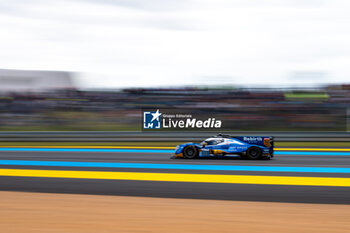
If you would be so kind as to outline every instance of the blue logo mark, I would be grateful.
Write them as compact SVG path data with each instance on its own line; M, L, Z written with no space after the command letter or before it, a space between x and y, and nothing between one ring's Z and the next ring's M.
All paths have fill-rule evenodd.
M143 112L143 128L146 129L160 129L161 127L161 114L163 114L159 112L159 108L156 112Z

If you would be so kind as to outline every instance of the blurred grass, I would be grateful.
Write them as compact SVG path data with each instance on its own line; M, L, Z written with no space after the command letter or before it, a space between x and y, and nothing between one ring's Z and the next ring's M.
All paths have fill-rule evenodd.
M27 116L23 114L4 121L0 125L0 131L118 131L142 131L141 114L135 112L129 113L121 111L96 112L76 111L57 111L44 111L37 114ZM342 131L346 129L345 125L342 119L337 120L332 127L303 127L302 125L274 124L260 124L258 128L255 123L248 127L247 125L236 131L279 131L283 131L287 132L291 131L312 131L316 132L323 131ZM304 94L310 97L322 97L324 94ZM236 125L231 125L229 119L225 127L234 129ZM303 95L290 93L289 96L305 97ZM171 132L174 129L163 129L158 130L162 132L167 131ZM194 128L190 128L185 131L196 131L199 130ZM326 124L329 119L324 119ZM350 130L350 124L348 124L348 130ZM217 130L213 128L213 132L217 132ZM235 132L234 130L230 130L231 132Z
M0 146L175 146L179 144L186 143L184 142L0 142Z
M185 141L180 141L176 142L0 142L0 146L165 146L163 147L170 146L175 146L179 144L186 143ZM319 147L323 148L342 147L350 147L350 142L275 142L275 147Z
M115 124L110 123L92 122L76 122L78 123L73 123L62 125L41 125L19 126L0 126L0 131L22 131L26 132L35 131L139 131L141 130L139 126L133 125L121 124L113 123Z

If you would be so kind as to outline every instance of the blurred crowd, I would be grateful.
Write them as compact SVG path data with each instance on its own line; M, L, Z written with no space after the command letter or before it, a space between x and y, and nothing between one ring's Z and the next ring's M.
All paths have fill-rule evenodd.
M157 109L164 110L169 109L174 112L190 114L204 118L213 117L224 121L224 129L242 131L246 130L259 131L312 131L316 130L325 131L346 131L347 109L350 105L350 85L338 85L319 88L307 89L240 88L222 87L159 88L155 89L126 89L115 91L102 90L97 91L87 90L65 89L50 91L11 93L0 93L0 130L106 130L129 131L141 130L142 114L143 109Z

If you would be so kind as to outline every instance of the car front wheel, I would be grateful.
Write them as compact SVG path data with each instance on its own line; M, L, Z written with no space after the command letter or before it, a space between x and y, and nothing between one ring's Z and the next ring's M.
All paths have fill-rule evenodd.
M188 159L192 159L197 157L198 155L198 151L196 147L194 146L188 146L184 148L183 153L184 157Z

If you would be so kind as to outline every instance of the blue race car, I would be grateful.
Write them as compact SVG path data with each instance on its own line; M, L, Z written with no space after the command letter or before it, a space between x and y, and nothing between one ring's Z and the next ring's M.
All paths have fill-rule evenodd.
M215 136L207 139L200 143L187 143L176 146L175 158L181 158L192 159L202 157L224 157L231 154L237 154L244 158L253 160L260 159L269 159L273 157L274 148L273 137L267 136L252 136L232 137L228 135L219 134Z

